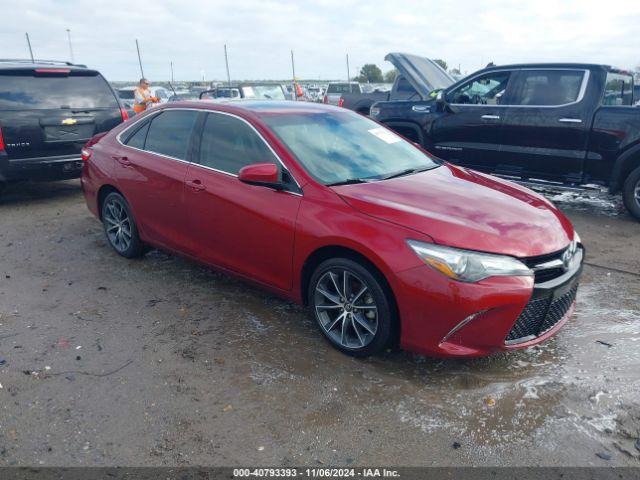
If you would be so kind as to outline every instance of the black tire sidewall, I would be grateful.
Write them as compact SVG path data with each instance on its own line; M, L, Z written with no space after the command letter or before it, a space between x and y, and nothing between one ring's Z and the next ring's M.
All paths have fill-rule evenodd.
M634 190L640 180L640 166L630 173L625 182L623 188L623 199L625 206L632 216L639 220L640 220L640 206L634 197Z
M106 196L101 206L101 210L103 229L107 241L113 250L120 255L126 258L133 258L138 257L144 252L144 246L140 240L136 223L128 203L122 195L116 192L112 192ZM132 238L131 243L127 249L123 251L120 251L115 248L111 242L107 233L107 227L105 219L105 209L107 204L116 198L123 206L130 220Z
M380 353L388 346L393 336L395 317L388 291L384 284L379 277L378 273L356 261L346 258L332 258L324 261L317 267L310 280L307 295L309 305L316 324L325 339L333 346L343 352L356 357L364 357ZM369 344L364 347L356 349L345 347L335 341L327 335L318 318L315 307L315 289L318 282L326 272L335 268L349 270L365 281L373 296L378 310L378 329L374 338Z

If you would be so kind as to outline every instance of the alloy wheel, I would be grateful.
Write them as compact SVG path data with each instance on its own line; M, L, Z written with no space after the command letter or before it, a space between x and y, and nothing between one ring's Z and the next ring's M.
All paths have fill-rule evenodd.
M326 335L336 343L346 348L353 349L365 348L374 338L378 329L378 311L376 303L370 288L363 279L351 271L344 269L335 268L328 271L321 276L316 285L314 296L314 307L317 318Z
M132 240L132 235L131 220L122 202L116 198L111 198L105 206L104 217L106 228L106 233L109 240L114 249L121 253L126 251L131 246Z

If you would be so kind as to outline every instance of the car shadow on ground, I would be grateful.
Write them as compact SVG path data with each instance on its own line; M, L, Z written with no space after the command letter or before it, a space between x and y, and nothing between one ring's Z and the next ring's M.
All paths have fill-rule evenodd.
M6 186L0 193L0 208L38 201L59 200L77 195L81 193L81 188L79 180L66 180L68 181L46 182L34 182L28 181L12 183Z

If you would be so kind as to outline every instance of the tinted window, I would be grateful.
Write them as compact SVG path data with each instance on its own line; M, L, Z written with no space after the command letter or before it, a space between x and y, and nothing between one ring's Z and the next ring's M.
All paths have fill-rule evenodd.
M177 110L173 111L165 111L153 119L149 127L145 144L145 150L165 155L184 160L187 156L187 152L189 141L195 120L198 112L191 110Z
M122 99L127 100L134 99L134 90L118 90L118 96Z
M338 112L329 112L263 116L263 120L282 141L311 175L322 183L329 184L355 179L379 180L389 175L411 169L430 169L439 165L434 160L403 138L369 119L350 111Z
M127 145L131 147L140 149L144 149L145 140L147 135L147 132L149 128L149 122L146 122L143 126L136 131L132 136L130 136L126 142L126 146Z
M102 76L95 73L84 72L83 76L79 74L63 75L26 74L23 72L0 73L0 110L11 110L58 109L62 108L79 109L104 108L119 108L117 99Z
M265 143L247 123L235 117L222 114L208 114L201 137L199 164L236 175L242 167L257 163L277 163L277 160Z
M517 87L510 104L516 105L547 106L562 105L574 102L578 100L579 95L584 75L584 71L558 70L524 70L519 73L519 78Z
M507 87L511 73L502 71L500 72L494 72L478 77L455 89L447 95L447 99L450 103L459 104L470 104L499 105Z
M632 105L633 101L633 78L629 75L609 72L607 75L604 95L603 100L603 105Z

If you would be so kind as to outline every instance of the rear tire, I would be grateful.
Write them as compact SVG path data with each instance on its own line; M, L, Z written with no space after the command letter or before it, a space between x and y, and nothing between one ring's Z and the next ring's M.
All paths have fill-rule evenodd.
M623 188L623 197L624 203L630 214L638 220L640 220L640 166L630 173L625 182Z
M101 207L104 232L110 246L120 255L126 258L134 258L142 256L145 252L145 248L139 237L138 230L130 208L126 200L120 193L112 192L104 200Z
M313 273L309 283L308 300L318 327L326 339L337 349L347 354L358 357L365 357L382 352L389 344L394 336L394 326L396 322L392 299L378 273L368 266L347 258L333 258L322 262Z

